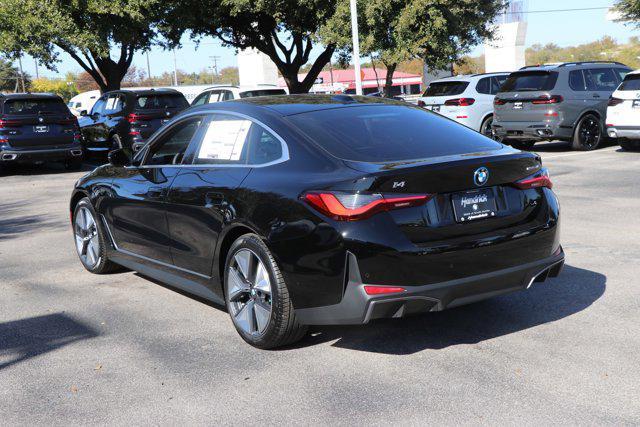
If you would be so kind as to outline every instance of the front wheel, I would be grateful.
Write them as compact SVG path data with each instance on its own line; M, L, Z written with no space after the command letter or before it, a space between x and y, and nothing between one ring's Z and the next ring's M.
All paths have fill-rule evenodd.
M268 349L290 344L302 338L308 329L297 321L284 279L270 251L256 234L247 234L238 238L232 245L226 259L224 279L226 304L233 323L240 336L248 343L257 348Z
M602 127L599 118L592 114L587 114L579 121L575 129L572 144L573 149L584 151L588 151L595 150L599 146L602 139Z
M98 220L98 217L89 199L84 197L76 206L73 215L73 229L77 253L83 266L90 272L96 274L103 274L118 270L119 267L108 259L105 235L101 224Z

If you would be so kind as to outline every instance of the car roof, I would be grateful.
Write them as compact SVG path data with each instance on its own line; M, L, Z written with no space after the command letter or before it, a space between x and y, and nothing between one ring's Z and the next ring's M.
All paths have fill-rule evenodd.
M267 84L262 84L258 85L249 85L245 86L231 85L217 85L209 87L202 91L207 91L219 89L236 89L240 91L264 90L274 89L275 90L284 90L284 88L275 85Z
M508 72L496 72L486 73L464 74L458 75L445 77L434 80L430 83L444 82L459 81L463 81L482 78L482 77L486 77L500 75L508 75L512 72L506 71Z
M632 71L631 70L628 74L627 72L627 75L633 75L640 74L640 69Z
M197 111L220 110L225 110L243 112L249 114L253 112L257 113L269 111L274 112L281 116L286 116L314 111L368 105L376 105L385 104L412 107L406 102L374 97L343 95L301 94L295 95L282 95L247 98L237 100L206 104L193 108L188 109L191 112Z
M519 69L518 71L544 71L555 70L567 67L567 68L586 67L596 65L609 65L622 67L629 68L628 66L622 63L614 61L599 61L595 60L593 61L563 62L557 63L553 63L533 65L526 66Z
M180 94L182 93L174 89L168 88L151 88L153 89L145 88L126 88L107 92L104 94L115 93L130 93L138 95L147 96L157 94Z
M61 97L55 94L51 93L11 93L9 94L0 94L0 99L8 100L11 99L61 99Z

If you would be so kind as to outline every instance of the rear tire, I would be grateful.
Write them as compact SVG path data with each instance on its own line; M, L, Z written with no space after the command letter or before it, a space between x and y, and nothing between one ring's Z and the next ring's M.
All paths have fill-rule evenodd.
M113 134L110 140L111 142L111 150L115 150L123 148L122 142L118 134Z
M581 151L590 151L598 148L603 139L603 134L602 125L599 118L593 114L587 114L581 118L575 128L572 143L572 148Z
M89 199L84 198L79 201L74 210L73 217L73 229L77 252L81 262L87 271L96 274L104 274L113 272L122 269L120 266L110 261L107 254L106 237L102 224Z
M535 144L535 141L530 141L510 140L510 145L515 148L521 150L528 150L532 149Z
M260 238L254 234L245 234L237 239L232 245L227 255L224 273L225 298L228 310L234 326L240 335L248 344L261 349L269 349L293 343L305 336L308 327L298 322L283 276L272 254Z
M489 138L495 139L492 131L493 115L489 115L488 117L484 119L480 127L480 133Z

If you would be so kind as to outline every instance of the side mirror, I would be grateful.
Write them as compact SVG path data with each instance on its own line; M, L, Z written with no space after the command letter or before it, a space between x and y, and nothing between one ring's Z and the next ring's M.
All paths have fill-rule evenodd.
M83 117L88 115L87 110L81 110L80 112L80 116L84 116Z
M126 166L131 164L131 156L128 150L124 148L119 148L108 153L108 159L110 164L117 167L121 167Z

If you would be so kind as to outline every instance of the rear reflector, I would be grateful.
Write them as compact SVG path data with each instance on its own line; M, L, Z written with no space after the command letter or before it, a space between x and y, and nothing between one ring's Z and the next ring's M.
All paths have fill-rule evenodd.
M339 221L355 221L367 218L375 214L380 212L409 207L419 206L427 202L433 196L427 195L393 196L378 194L365 194L330 192L307 192L302 197L310 206L327 216Z
M398 293L405 292L406 289L399 287L382 286L378 286L364 285L364 289L367 295L378 295Z
M513 184L518 188L524 190L535 188L545 187L551 189L553 185L550 179L549 173L547 169L543 167L540 171L533 175L518 181Z

